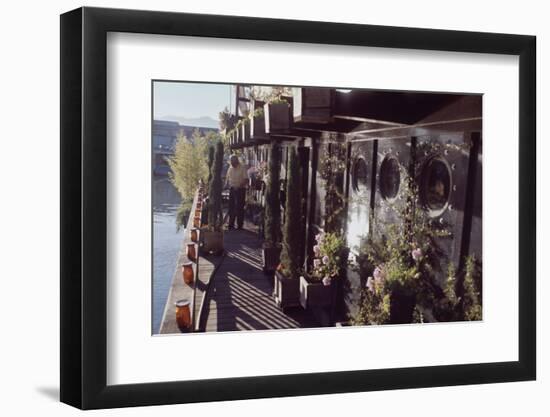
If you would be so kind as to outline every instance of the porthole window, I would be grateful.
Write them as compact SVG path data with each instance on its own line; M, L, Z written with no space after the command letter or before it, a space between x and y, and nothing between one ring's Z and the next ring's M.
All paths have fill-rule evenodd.
M448 164L442 157L436 157L429 160L424 166L422 170L420 188L421 198L424 205L433 215L439 215L444 211L447 206L452 185L451 182L451 172Z
M396 157L388 156L384 158L381 164L380 169L379 187L382 197L387 200L392 200L396 198L399 191L401 179L400 165Z
M355 162L353 168L353 187L356 193L360 193L365 192L368 187L368 167L366 162L364 158L360 157Z

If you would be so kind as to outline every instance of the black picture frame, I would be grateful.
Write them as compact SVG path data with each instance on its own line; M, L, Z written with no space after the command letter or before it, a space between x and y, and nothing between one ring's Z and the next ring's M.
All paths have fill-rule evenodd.
M536 378L536 103L536 38L532 36L288 20L95 8L85 7L63 14L61 18L61 355L61 401L79 408L88 409L290 396L532 380ZM107 32L120 32L345 45L515 55L519 57L519 225L519 361L507 362L265 376L107 386L106 381L107 345L106 341L107 255L107 122L106 99L107 94L106 51Z

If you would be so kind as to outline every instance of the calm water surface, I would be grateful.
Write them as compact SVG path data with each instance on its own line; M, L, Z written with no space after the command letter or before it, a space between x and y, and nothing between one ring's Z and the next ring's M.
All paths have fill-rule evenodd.
M176 231L176 212L181 200L178 192L166 178L159 179L154 177L153 196L153 276L152 280L153 294L153 334L158 333L162 318L171 283L182 242L184 230Z

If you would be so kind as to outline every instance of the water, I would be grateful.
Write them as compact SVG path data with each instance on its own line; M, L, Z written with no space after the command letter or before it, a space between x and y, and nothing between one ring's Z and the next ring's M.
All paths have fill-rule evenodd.
M153 187L153 277L152 281L153 293L153 334L158 333L177 261L182 242L184 230L176 231L176 212L181 200L178 192L166 178L159 179L155 177Z

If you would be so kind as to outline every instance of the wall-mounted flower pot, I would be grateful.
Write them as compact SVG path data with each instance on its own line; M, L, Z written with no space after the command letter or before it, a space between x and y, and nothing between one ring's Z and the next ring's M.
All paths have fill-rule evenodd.
M211 255L221 255L224 249L223 242L223 231L200 230L200 250L202 254Z
M305 309L316 307L329 307L332 303L332 298L333 282L329 285L325 285L321 282L311 282L301 275L300 280L300 305Z
M286 131L290 129L292 125L291 116L291 107L289 103L283 102L279 102L275 103L268 103L264 105L265 129L265 133L275 133L282 132Z
M293 119L295 123L303 122L304 123L314 123L327 124L333 121L332 112L334 100L334 90L329 88L293 88Z
M280 271L276 271L274 277L274 291L273 295L276 303L283 310L289 307L296 307L300 305L300 281L298 277L285 277Z
M280 247L271 247L264 246L262 254L263 268L264 273L268 274L272 274L276 269L280 261L280 257L281 249Z

